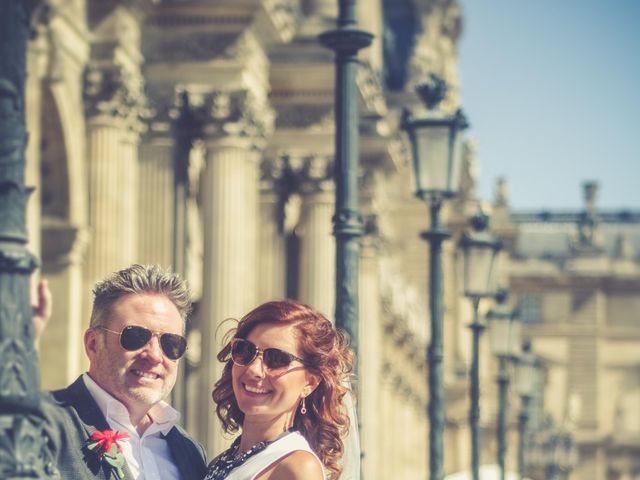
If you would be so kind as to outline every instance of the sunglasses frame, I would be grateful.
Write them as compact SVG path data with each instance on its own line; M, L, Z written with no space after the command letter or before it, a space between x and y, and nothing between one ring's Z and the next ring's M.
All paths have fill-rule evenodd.
M119 335L119 344L123 350L131 352L139 350L146 346L154 336L158 337L161 350L164 356L170 360L175 361L179 360L186 353L187 347L187 341L185 337L181 335L167 332L155 331L139 325L126 325L120 332L109 329L103 326L96 327L110 333ZM139 347L134 349L125 348L122 339L123 334L126 330L133 328L138 328L151 333L151 335L148 340ZM162 338L165 335L174 336L182 338L184 341L184 349L178 357L174 358L168 355L163 345Z
M259 348L252 342L247 339L241 338L234 338L230 343L230 348L229 352L231 360L233 363L239 366L246 367L252 364L258 356L262 356L262 363L265 369L269 371L279 370L290 367L290 366L293 361L298 361L305 367L307 367L307 362L301 358L295 355L278 348L270 347L263 350ZM255 353L249 362L244 365L235 361L233 354L233 348L235 344L240 342L245 342L254 347L255 349ZM265 351L274 350L286 355L289 359L289 363L281 367L269 367L265 361L264 357Z

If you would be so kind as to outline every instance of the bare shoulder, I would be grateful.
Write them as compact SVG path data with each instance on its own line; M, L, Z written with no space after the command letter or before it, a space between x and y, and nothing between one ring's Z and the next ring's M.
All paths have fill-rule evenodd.
M323 472L320 464L314 455L306 451L299 450L291 453L272 466L257 478L261 480L323 480Z

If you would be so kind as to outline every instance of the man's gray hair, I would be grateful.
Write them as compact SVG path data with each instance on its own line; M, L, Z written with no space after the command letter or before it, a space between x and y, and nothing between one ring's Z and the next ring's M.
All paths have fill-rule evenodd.
M90 328L104 326L105 318L109 315L114 304L122 297L133 294L155 294L164 296L174 304L183 320L186 320L192 308L191 294L185 282L179 275L164 269L157 265L146 265L134 264L129 267L111 274L106 278L96 284L93 290L94 299L90 322Z

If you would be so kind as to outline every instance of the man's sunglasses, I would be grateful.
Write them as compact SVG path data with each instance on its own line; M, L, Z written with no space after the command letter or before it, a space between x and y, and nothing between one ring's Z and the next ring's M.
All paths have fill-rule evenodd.
M231 359L236 365L243 366L247 366L251 364L257 356L262 355L263 365L270 371L286 368L294 361L298 361L305 365L307 364L304 360L292 354L276 348L267 348L263 350L259 349L255 344L245 339L237 338L231 342Z
M161 349L166 357L172 360L176 360L183 356L187 347L187 342L186 338L180 335L170 333L154 332L142 326L130 325L125 327L119 332L108 329L102 326L98 327L103 330L120 336L120 344L124 350L130 351L134 351L142 348L150 341L152 337L157 335L159 337Z

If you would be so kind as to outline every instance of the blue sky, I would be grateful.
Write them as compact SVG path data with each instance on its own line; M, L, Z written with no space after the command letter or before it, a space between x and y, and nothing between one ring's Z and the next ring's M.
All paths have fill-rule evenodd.
M471 123L469 136L476 141L479 172L478 193L483 198L492 198L495 179L503 175L508 179L510 204L518 209L577 208L583 206L580 184L585 180L597 180L600 184L598 205L606 209L628 208L640 209L640 0L460 0L463 10L463 34L459 49L462 106Z

